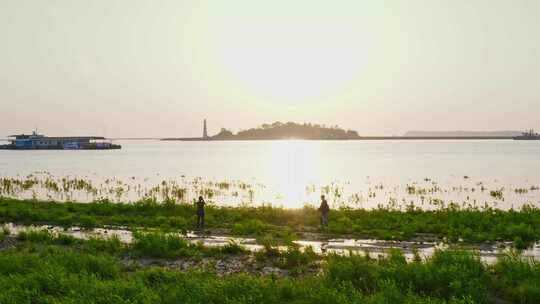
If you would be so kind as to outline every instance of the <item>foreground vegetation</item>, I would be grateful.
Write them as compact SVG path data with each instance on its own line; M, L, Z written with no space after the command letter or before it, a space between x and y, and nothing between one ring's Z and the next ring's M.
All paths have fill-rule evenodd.
M190 245L180 238L169 235L157 234L137 235L134 243L130 245L120 243L117 239L105 240L92 239L87 241L78 240L68 236L32 231L22 233L17 236L9 236L9 231L2 231L3 239L0 244L12 239L17 241L9 248L0 250L0 303L488 303L496 301L500 303L538 303L540 299L540 265L513 254L500 258L495 265L485 266L474 252L458 251L439 251L427 260L416 259L408 264L400 251L390 251L388 256L374 259L361 255L343 256L332 255L325 257L317 256L310 252L278 253L270 246L258 255L257 259L274 259L276 254L282 258L281 268L295 268L302 264L313 264L316 260L320 268L319 274L306 274L294 277L281 277L243 273L222 276L208 269L194 269L179 271L171 267L143 266L124 262L128 259L153 258L176 259L190 257L245 255L251 254L232 245L225 249L210 249L197 245Z
M361 209L344 209L331 211L329 228L323 233L361 238L373 238L391 240L409 240L420 237L433 237L451 242L463 241L473 243L500 241L512 241L517 248L525 248L540 239L540 210L533 207L525 207L518 211L505 211L493 209L461 209L453 206L434 211L424 211L412 208L406 211L397 211L386 209L365 210ZM128 227L133 229L139 227L171 229L183 231L192 230L196 221L195 207L189 204L159 203L153 200L146 200L131 204L112 203L105 201L90 203L64 203L0 198L0 222L13 222L23 224L51 224L65 226L99 227L107 225ZM224 207L208 206L206 213L206 227L213 233L228 233L236 235L261 235L272 234L276 237L294 238L298 233L319 231L319 216L316 209L308 207L301 209L286 209L267 206L263 207Z

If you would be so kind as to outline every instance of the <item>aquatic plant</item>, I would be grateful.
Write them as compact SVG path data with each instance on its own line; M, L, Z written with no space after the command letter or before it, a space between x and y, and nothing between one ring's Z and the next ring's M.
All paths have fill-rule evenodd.
M518 188L514 189L514 192L518 194L524 194L528 193L529 190L524 188Z
M56 177L46 172L37 172L25 177L4 177L0 179L0 195L15 198L29 198L62 201L71 201L88 202L103 199L108 199L114 202L135 202L142 199L152 198L161 203L165 202L186 203L201 195L219 204L228 205L257 206L274 198L281 200L289 199L286 195L273 192L260 183L247 183L243 181L228 180L208 181L199 177L191 179L184 177L159 180L158 184L152 185L149 178L139 179L131 176L128 180L122 180L115 177L96 181L94 176L72 176ZM426 209L439 208L449 200L461 199L465 202L483 202L494 197L505 202L503 195L511 191L514 194L525 194L536 187L522 187L512 188L505 192L501 189L501 193L492 196L482 182L471 183L477 187L469 185L452 185L445 188L429 178L422 181L409 183L405 186L376 183L361 191L351 189L348 182L335 181L327 185L306 185L306 202L317 206L320 193L326 194L332 208L349 207L371 207L380 205L401 210L413 201ZM497 202L491 201L491 207L498 207ZM501 208L507 208L509 204L503 204ZM520 201L518 207L527 202Z
M491 190L490 192L490 196L497 199L503 199L503 189L498 189L500 190Z

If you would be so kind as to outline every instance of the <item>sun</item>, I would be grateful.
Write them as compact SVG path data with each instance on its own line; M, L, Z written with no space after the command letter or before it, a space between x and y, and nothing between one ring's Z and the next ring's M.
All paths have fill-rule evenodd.
M229 19L218 28L214 28L211 41L208 47L213 59L215 72L219 73L232 86L239 89L245 94L260 100L269 100L276 103L302 103L311 102L321 99L328 100L328 97L338 97L350 88L355 79L363 75L368 62L371 40L368 35L349 25L336 21L320 22L316 20L300 24L292 17L279 23L262 22L258 19L236 20Z

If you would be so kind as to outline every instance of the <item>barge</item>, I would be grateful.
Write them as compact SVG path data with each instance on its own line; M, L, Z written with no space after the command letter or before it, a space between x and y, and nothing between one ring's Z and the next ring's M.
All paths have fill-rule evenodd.
M518 136L512 138L515 140L540 140L540 134L536 133L533 129L530 130L526 132L523 132L521 136Z
M104 137L94 136L62 137L50 137L39 134L35 131L30 135L26 135L24 134L8 136L9 144L4 145L0 145L0 149L9 150L102 150L121 149L121 145L114 144L109 140Z

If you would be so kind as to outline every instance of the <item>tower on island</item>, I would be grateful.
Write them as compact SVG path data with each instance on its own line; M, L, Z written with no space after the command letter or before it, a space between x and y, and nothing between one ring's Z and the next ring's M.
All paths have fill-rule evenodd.
M207 131L207 121L205 118L203 121L203 139L209 139Z

